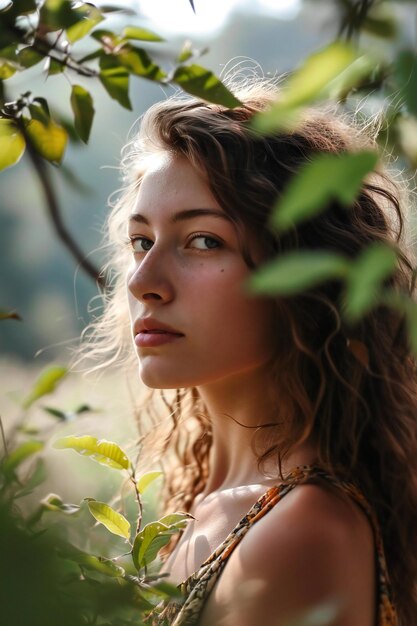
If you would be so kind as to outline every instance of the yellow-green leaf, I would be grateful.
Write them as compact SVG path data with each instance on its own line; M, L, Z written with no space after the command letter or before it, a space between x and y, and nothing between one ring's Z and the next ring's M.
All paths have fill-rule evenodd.
M118 54L117 59L124 67L128 69L130 73L152 80L159 81L166 77L166 75L159 66L154 63L145 50L128 44L123 47Z
M146 473L139 478L137 482L137 489L140 494L144 493L144 492L150 484L158 478L163 474L161 471L152 471Z
M72 449L84 456L88 456L99 463L115 469L128 469L130 466L130 462L127 456L121 448L115 443L103 439L99 440L92 436L87 435L83 436L69 436L59 439L54 443L54 447L58 449Z
M126 26L122 32L123 37L130 39L147 41L152 42L161 42L165 40L162 37L155 33L147 29L139 27L133 26Z
M49 493L45 498L41 500L41 504L42 508L46 511L60 512L69 515L73 515L78 513L80 509L79 505L68 503L64 503L62 499L59 495L53 493Z
M44 445L41 441L32 440L31 441L27 441L21 444L6 457L3 462L3 469L6 474L10 474L26 459L39 451L43 449Z
M68 40L73 43L85 37L92 29L95 26L104 19L99 9L91 4L84 4L77 7L77 11L83 16L82 20L68 27L66 30Z
M76 131L82 140L86 143L88 142L94 115L95 112L93 104L93 100L90 94L86 89L79 85L73 85L70 99L71 105L74 115L74 123Z
M6 61L0 63L0 79L2 80L6 80L15 74L16 70L17 70L16 66L11 63L10 63Z
M0 170L2 170L13 165L19 161L23 154L25 149L25 142L24 138L14 123L9 120L4 119L0 119Z
M277 204L272 214L272 224L278 229L282 231L289 228L303 220L309 219L324 211L332 200L337 200L343 205L348 206L352 204L360 190L364 177L375 168L379 156L374 152L364 151L356 153L336 154L319 154L301 167L297 175L293 177Z
M145 565L149 565L156 557L160 549L169 542L171 536L176 530L174 529L170 530L168 526L157 521L148 524L138 533L135 539L132 554L132 558L135 565L138 570L142 568Z
M29 123L26 129L27 135L33 146L42 157L51 162L60 163L64 153L68 136L64 128L51 121L48 125L42 123L36 119L32 119Z
M117 512L105 503L90 499L87 502L89 510L92 515L97 521L103 525L112 533L129 540L130 536L130 524L126 518L121 514Z
M169 514L159 519L159 522L167 526L171 529L172 528L181 529L185 528L188 523L195 518L191 514L183 512L178 512L176 513Z
M356 54L352 46L340 42L336 42L329 45L308 57L301 66L291 74L283 87L278 99L270 108L254 117L251 124L256 130L265 133L295 125L298 121L301 108L306 105L329 96L332 90L332 82L356 60ZM333 83L333 92L336 87Z
M343 257L323 250L297 250L283 255L264 265L248 279L248 288L251 292L289 296L301 292L306 289L310 289L327 280L344 278L349 270L349 261Z
M67 368L59 366L53 366L47 368L41 373L32 390L24 402L22 407L27 408L36 400L54 391L58 384L67 373Z
M210 102L217 103L229 108L233 108L242 104L225 85L209 70L196 64L186 66L179 66L174 73L172 81L178 84L187 92L198 97Z
M360 255L351 268L348 277L344 296L345 300L345 314L351 321L355 321L370 310L375 303L382 283L395 269L397 262L397 257L395 252L391 247L379 243L375 243L368 246Z

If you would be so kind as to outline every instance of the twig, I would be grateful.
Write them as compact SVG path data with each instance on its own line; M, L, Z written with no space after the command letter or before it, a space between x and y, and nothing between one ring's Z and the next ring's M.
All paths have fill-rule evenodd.
M136 531L136 535L140 532L142 520L143 518L143 506L141 498L139 492L137 488L137 482L134 474L133 472L130 478L134 486L136 501L137 501L139 514L138 515L138 519Z
M27 151L37 173L43 189L49 214L58 236L84 270L104 289L106 288L105 278L100 273L96 267L86 259L85 255L78 245L73 239L65 227L60 214L60 209L52 183L43 160L34 149L26 135L25 129L22 123L20 127L27 141Z
M8 450L7 443L4 430L3 423L1 415L0 416L0 426L3 444L5 452L5 456L7 457L9 455Z

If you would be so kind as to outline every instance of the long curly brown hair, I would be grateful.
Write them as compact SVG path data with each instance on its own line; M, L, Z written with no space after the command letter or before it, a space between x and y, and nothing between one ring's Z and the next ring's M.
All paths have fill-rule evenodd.
M273 371L280 422L257 431L254 441L260 465L275 458L280 478L282 462L294 447L311 435L317 443L319 463L336 476L340 471L359 486L375 510L381 526L388 566L401 626L413 626L417 612L417 406L416 359L411 349L404 314L379 303L356 324L347 324L341 313L342 282L332 280L295 296L276 298L277 323L280 330L280 345ZM124 285L127 249L120 244L125 240L125 223L145 170L148 155L162 149L184 156L205 176L212 193L242 233L242 254L250 267L255 267L244 244L243 229L248 228L268 252L270 258L293 249L322 249L342 253L353 260L369 243L380 242L394 246L398 260L396 269L384 285L414 300L414 256L406 237L407 213L400 188L381 167L366 179L354 203L347 208L333 201L321 214L280 235L270 231L269 218L273 205L299 167L317 153L345 153L376 146L372 131L329 107L308 109L294 130L261 137L247 127L254 114L265 109L276 95L274 86L256 83L235 92L243 105L232 109L195 99L175 98L152 106L144 116L138 136L128 145L122 162L126 183L112 210L108 223L115 282L102 317L93 324L89 339L95 341L95 354L102 364L112 348L114 361L120 359L129 329ZM209 454L212 441L210 424L196 388L161 393L172 423L161 451L174 451L166 476L165 505L188 510L197 494L204 490L209 470Z

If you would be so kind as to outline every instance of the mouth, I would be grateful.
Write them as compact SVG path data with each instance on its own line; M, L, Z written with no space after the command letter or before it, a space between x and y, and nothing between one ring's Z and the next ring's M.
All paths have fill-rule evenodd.
M180 332L176 330L176 329L161 321L162 320L153 319L150 317L144 317L136 320L133 326L133 335L136 336L137 335L160 334L178 336L185 336Z
M174 331L168 331L160 329L152 329L150 330L141 330L139 334L168 334L180 336L183 336L182 333L172 332Z
M177 342L179 339L184 337L182 333L173 332L161 329L150 329L152 330L142 329L135 336L134 341L137 347L142 348L155 348L160 347Z

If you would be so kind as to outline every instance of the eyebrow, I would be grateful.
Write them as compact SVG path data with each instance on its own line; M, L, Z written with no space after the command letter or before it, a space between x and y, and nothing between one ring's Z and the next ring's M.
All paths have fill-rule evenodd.
M206 208L197 208L193 209L189 209L177 212L171 217L170 222L175 223L191 219L202 216L208 216L217 217L225 220L231 222L231 218L225 213L219 210ZM143 215L139 213L135 213L130 215L129 222L132 222L149 225L150 223L148 219Z

